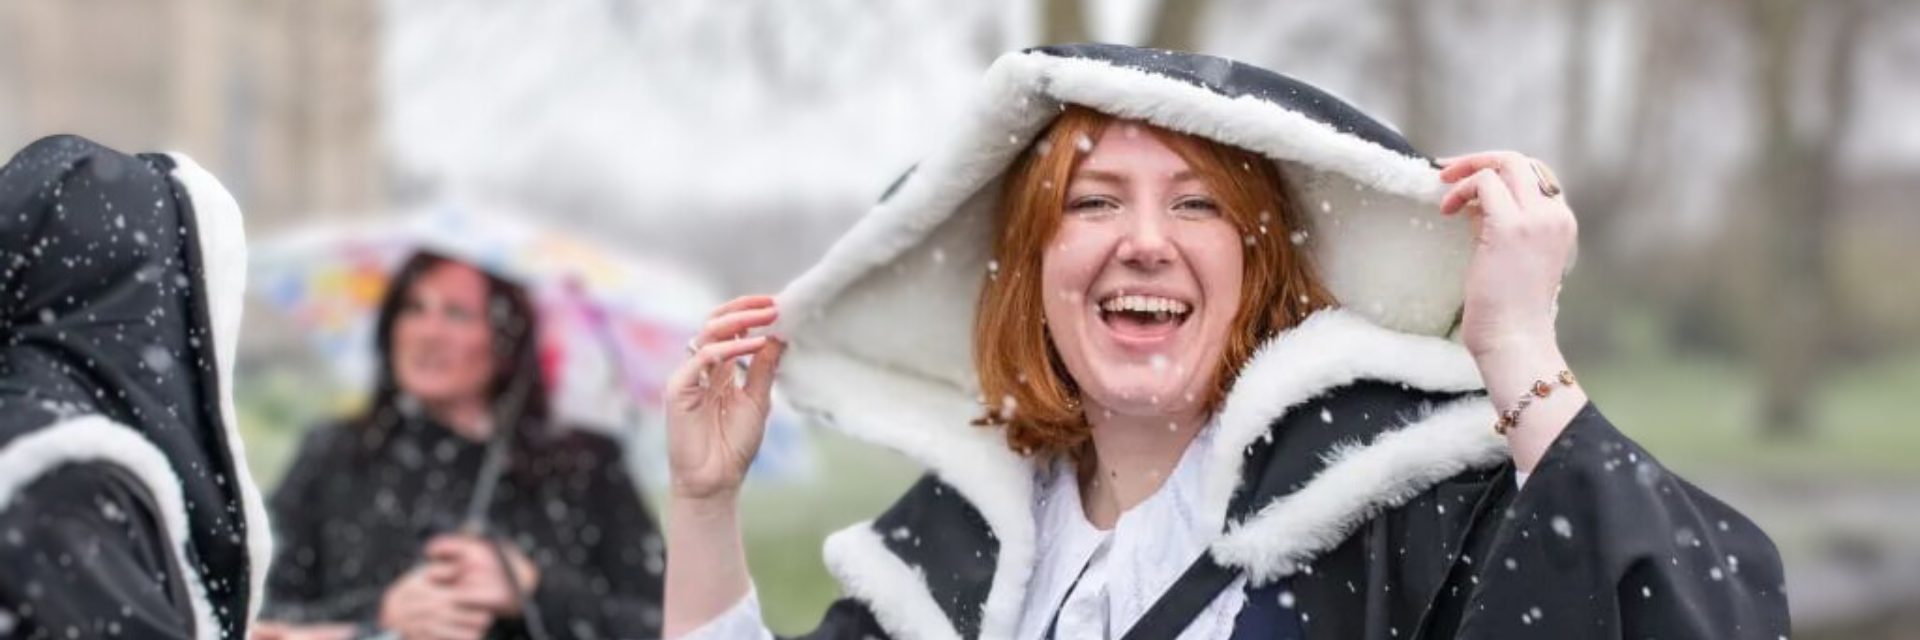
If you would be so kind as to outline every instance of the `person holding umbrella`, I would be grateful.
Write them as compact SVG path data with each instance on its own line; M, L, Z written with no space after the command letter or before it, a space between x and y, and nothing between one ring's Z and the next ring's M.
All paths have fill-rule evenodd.
M459 259L423 251L406 260L388 285L374 321L378 364L372 400L356 415L310 432L271 503L279 543L258 638L334 637L477 638L653 636L661 625L661 547L657 530L623 465L620 448L608 438L554 425L538 347L538 322L525 288Z

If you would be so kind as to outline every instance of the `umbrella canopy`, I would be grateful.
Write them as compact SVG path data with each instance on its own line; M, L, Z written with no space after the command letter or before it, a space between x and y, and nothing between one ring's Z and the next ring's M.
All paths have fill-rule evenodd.
M369 389L375 373L374 320L391 275L413 253L425 250L467 263L527 288L539 317L542 367L557 416L567 422L610 431L624 440L621 427L652 422L660 413L664 382L685 356L684 347L721 299L715 287L689 271L669 264L637 258L536 223L532 216L508 210L446 202L382 221L318 225L285 233L259 244L251 270L255 295L300 327L334 376L352 388ZM766 443L772 455L756 471L792 472L804 468L803 442L790 413L778 409Z

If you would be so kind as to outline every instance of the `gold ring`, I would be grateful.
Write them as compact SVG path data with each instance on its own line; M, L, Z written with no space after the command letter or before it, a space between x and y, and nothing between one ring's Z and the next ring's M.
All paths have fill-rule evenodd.
M1535 174L1539 190L1545 197L1552 198L1559 196L1563 190L1551 169L1538 159L1529 158L1530 164Z

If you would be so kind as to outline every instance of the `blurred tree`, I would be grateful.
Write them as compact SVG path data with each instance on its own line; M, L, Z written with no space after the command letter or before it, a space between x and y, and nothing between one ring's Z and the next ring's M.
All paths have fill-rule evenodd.
M1398 124L1401 133L1418 149L1435 149L1436 137L1447 121L1447 114L1442 111L1445 101L1432 99L1429 84L1440 79L1432 45L1427 37L1430 30L1427 25L1432 3L1419 0L1392 0L1389 17L1393 39L1397 44L1396 54L1401 105L1405 105Z
M1150 7L1149 32L1143 46L1178 51L1197 51L1199 46L1200 24L1211 4L1204 0L1155 0ZM1042 0L1040 32L1043 44L1057 44L1087 42L1101 40L1092 33L1088 17L1088 0ZM1106 10L1118 10L1112 5L1106 5Z
M1199 26L1211 4L1204 0L1159 0L1147 46L1163 49L1182 51L1198 51L1200 34Z
M1840 152L1854 125L1858 91L1857 70L1863 32L1883 3L1879 0L1844 0L1817 4L1803 0L1748 0L1747 9L1759 81L1755 98L1760 107L1758 154L1753 170L1764 196L1759 199L1763 223L1759 248L1764 254L1761 289L1767 293L1755 350L1762 372L1761 416L1765 434L1774 438L1809 436L1809 404L1825 362L1837 316L1831 291L1829 238L1838 219ZM1824 33L1812 27L1830 24ZM1800 111L1812 107L1814 118ZM1803 69L1815 70L1810 79Z
M1084 0L1043 0L1041 33L1043 44L1061 44L1085 42L1089 41L1090 37Z

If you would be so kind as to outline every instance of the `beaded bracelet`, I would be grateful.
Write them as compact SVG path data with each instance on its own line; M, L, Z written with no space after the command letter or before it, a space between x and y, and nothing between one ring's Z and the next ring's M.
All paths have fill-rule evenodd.
M1554 387L1548 380L1542 379L1534 382L1528 390L1521 395L1513 408L1501 412L1499 418L1493 427L1497 434L1504 436L1518 424L1521 413L1537 399L1545 399L1552 394ZM1572 387L1577 383L1573 375L1569 370L1562 370L1554 377L1560 386Z

